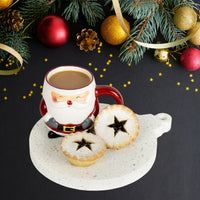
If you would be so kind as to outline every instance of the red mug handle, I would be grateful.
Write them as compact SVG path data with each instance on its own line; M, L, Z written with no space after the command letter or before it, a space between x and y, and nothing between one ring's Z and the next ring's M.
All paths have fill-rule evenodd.
M108 86L104 85L97 85L96 87L95 94L96 98L97 98L103 95L108 95L114 98L117 104L119 104L123 105L124 103L123 98L119 91L113 87Z

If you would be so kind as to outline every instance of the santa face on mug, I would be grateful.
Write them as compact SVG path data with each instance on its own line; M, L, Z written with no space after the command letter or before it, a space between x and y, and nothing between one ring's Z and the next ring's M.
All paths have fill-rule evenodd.
M93 111L94 107L95 99L89 90L85 91L84 91L74 94L66 94L60 93L57 91L51 91L46 99L46 103L48 110L49 114L54 117L57 122L61 124L81 124L90 114Z

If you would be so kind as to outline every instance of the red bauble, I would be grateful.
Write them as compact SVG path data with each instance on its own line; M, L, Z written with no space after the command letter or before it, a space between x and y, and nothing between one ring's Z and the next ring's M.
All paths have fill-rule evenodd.
M69 27L66 21L66 20L61 17L54 15L49 15L45 17L39 22L37 29L37 35L40 41L46 46L52 48L56 48L61 46L65 44L67 41L69 37Z
M180 61L182 65L186 70L190 71L194 71L200 68L200 50L199 50L195 48L189 48L185 50L184 50L181 56Z

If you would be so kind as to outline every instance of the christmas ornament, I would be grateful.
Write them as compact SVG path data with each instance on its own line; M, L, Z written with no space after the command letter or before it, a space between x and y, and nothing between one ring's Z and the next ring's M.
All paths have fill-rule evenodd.
M126 40L128 36L124 31L119 23L119 22L116 15L112 15L108 17L103 21L103 22L101 26L101 35L106 42L112 45L117 45L121 44ZM124 20L125 24L128 30L129 33L130 31L130 27L129 23L125 18Z
M191 34L198 26L198 30L195 34L190 40L190 42L194 44L195 45L200 45L200 22L197 22L196 24L192 29L188 31L188 35Z
M9 9L8 11L4 11L1 17L1 18L3 22L4 27L9 31L17 32L21 29L23 28L23 24L24 20L18 11Z
M0 11L5 9L9 7L13 2L13 0L0 0Z
M185 50L184 50L181 56L180 61L182 65L186 70L190 71L194 71L200 68L200 50L199 50L195 48L189 48Z
M81 34L76 34L77 38L77 44L80 48L80 50L84 50L86 52L91 51L96 48L96 46L99 42L99 40L97 36L97 33L91 29L88 29L88 31L86 28L82 29Z
M159 49L155 50L154 56L156 59L157 60L160 62L165 62L169 60L169 50L167 49Z
M69 37L69 33L70 33L68 25L66 21L62 18L58 16L54 15L49 15L45 17L39 22L37 29L37 35L39 39L42 43L48 47L52 48L56 48L64 45L67 41Z
M186 6L182 7L181 7L177 9L174 15L174 23L179 29L184 30L188 30L194 27L197 21L197 15L195 11L190 7Z

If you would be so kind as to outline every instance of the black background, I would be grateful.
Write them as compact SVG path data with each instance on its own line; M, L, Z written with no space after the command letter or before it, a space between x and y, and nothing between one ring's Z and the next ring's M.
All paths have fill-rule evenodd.
M0 132L1 136L0 155L1 161L0 165L1 173L0 177L1 185L0 199L27 199L31 200L40 199L46 199L50 200L57 199L62 200L71 198L76 199L120 199L124 198L128 199L169 200L178 200L199 199L200 193L200 125L199 121L200 99L200 71L189 72L182 68L179 61L174 61L170 58L173 67L169 67L164 63L158 63L153 56L154 50L151 50L146 53L143 60L136 66L133 63L130 67L125 63L120 62L118 56L120 47L106 44L102 39L99 33L100 23L92 29L98 32L99 38L104 43L99 54L96 49L93 52L87 53L80 51L76 44L76 33L80 32L82 28L91 28L83 20L76 24L69 23L71 35L67 44L60 48L56 49L50 49L45 47L35 38L30 41L31 58L25 66L25 70L21 70L17 75L0 77ZM46 72L55 67L63 65L76 65L85 67L93 72L96 80L97 84L108 84L112 83L122 94L124 98L125 104L139 114L144 114L149 113L156 114L162 112L169 113L173 118L172 130L158 139L158 147L156 160L152 168L146 175L136 182L125 187L109 191L95 192L80 191L64 187L52 182L39 173L32 164L29 154L29 135L31 130L34 125L41 117L39 111L39 105L41 97L41 90L39 86L43 84L43 80ZM102 97L99 101L109 103L115 103L110 97ZM111 60L110 66L106 64L109 59ZM32 97L27 95L33 90ZM108 70L105 72L101 71L104 67ZM129 86L126 81L132 81ZM104 74L103 78L100 78L100 74ZM181 82L180 86L177 86L177 82ZM3 100L6 95L8 100ZM112 59L108 56L112 54ZM47 58L47 63L43 60ZM93 69L97 67L97 72ZM149 78L153 78L152 83ZM36 87L32 86L36 82ZM189 87L188 92L185 87ZM4 87L8 91L3 91ZM109 11L108 15L113 14ZM199 91L195 92L196 87ZM23 99L24 94L27 98ZM92 66L88 65L92 62ZM158 75L162 72L162 76ZM194 78L194 82L190 81ZM127 87L123 86L127 83Z

